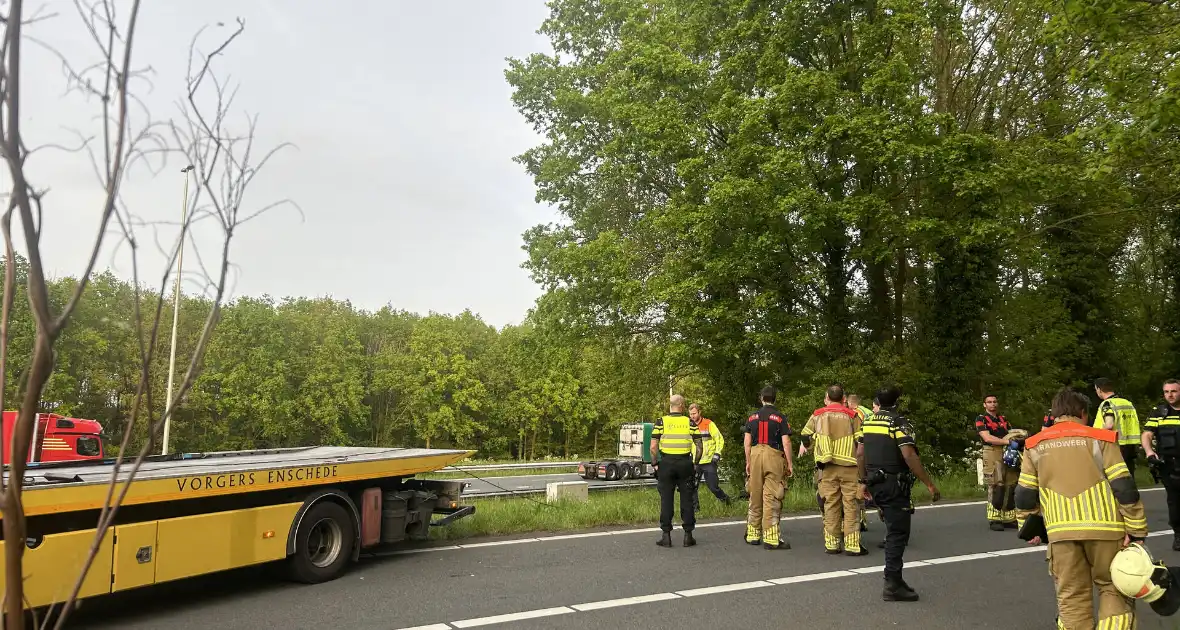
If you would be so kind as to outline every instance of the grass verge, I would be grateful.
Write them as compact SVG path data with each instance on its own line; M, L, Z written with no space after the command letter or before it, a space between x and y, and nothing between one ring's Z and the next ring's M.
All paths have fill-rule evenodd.
M471 499L477 512L446 527L433 528L431 539L453 540L483 536L496 536L522 533L574 531L608 526L631 525L654 525L659 521L659 498L654 487L591 492L587 502L569 501L546 505L542 496ZM745 518L747 501L736 499L738 488L724 488L736 501L726 507L705 488L701 488L701 508L697 515L698 520L732 519ZM935 480L944 501L984 498L986 492L976 484L974 472L949 475ZM818 512L814 487L808 474L807 479L796 478L789 484L783 507L783 513ZM919 483L913 493L914 504L920 505L929 503L929 492ZM679 506L673 520L679 525Z

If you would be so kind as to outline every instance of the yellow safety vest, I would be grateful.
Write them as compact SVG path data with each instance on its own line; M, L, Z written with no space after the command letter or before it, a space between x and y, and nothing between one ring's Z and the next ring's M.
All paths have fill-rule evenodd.
M864 406L858 406L856 410L860 413L862 423L869 420L873 417L874 413L871 409Z
M1094 428L1105 428L1105 415L1110 414L1115 415L1114 429L1118 434L1118 445L1139 445L1141 432L1137 413L1132 402L1117 396L1113 396L1100 403L1093 424Z
M701 436L698 424L686 414L675 413L664 416L653 425L652 437L659 440L659 452L668 455L678 455L691 454L693 438Z
M699 463L704 464L711 463L713 456L722 452L725 444L725 439L720 429L717 424L708 419L702 419L700 426L703 435L702 452Z

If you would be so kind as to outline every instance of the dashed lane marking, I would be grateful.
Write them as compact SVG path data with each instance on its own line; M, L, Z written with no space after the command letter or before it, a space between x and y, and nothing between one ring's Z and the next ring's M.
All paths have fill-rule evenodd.
M380 557L458 550L527 543L535 543L572 540L605 536L618 536L655 533L660 531L659 527L645 527L620 530L614 530L547 536L530 537L497 541L418 548L365 554ZM964 502L944 503L916 506L916 510L933 510L986 505L986 500ZM732 520L696 524L697 529L741 525L745 525L745 520ZM803 514L783 517L779 520L784 522L822 519L822 514ZM1140 490L1141 493L1161 491L1163 488L1149 488Z
M398 630L447 630L492 625L530 619L627 606L634 606L654 602L754 589L858 576L883 572L883 564L868 567L808 574L765 580L759 580L719 585L672 592L659 593L517 612L400 629ZM904 562L905 570L962 562L968 562L1036 552L1045 553L1044 545L1024 546L1017 548ZM1167 529L1147 534L1151 537L1171 535L1173 530Z

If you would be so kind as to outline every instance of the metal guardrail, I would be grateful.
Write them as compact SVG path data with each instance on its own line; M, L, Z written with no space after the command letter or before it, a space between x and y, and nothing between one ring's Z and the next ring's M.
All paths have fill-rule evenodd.
M476 498L501 497L542 494L546 492L545 487L537 488L520 489L509 491L464 491L461 496ZM629 481L607 482L601 485L588 485L588 491L617 490L627 488L652 487L657 483L655 479L642 479Z
M569 462L546 462L503 464L469 465L448 466L440 470L457 472L526 469L567 468L576 468L580 462L576 461Z

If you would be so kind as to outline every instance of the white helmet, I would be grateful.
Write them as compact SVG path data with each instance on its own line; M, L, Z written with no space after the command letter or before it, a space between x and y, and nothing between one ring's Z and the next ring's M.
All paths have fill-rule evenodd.
M1117 552L1110 567L1112 582L1116 589L1126 597L1137 599L1150 603L1162 597L1165 591L1153 579L1154 574L1163 566L1154 564L1149 551L1138 541Z

